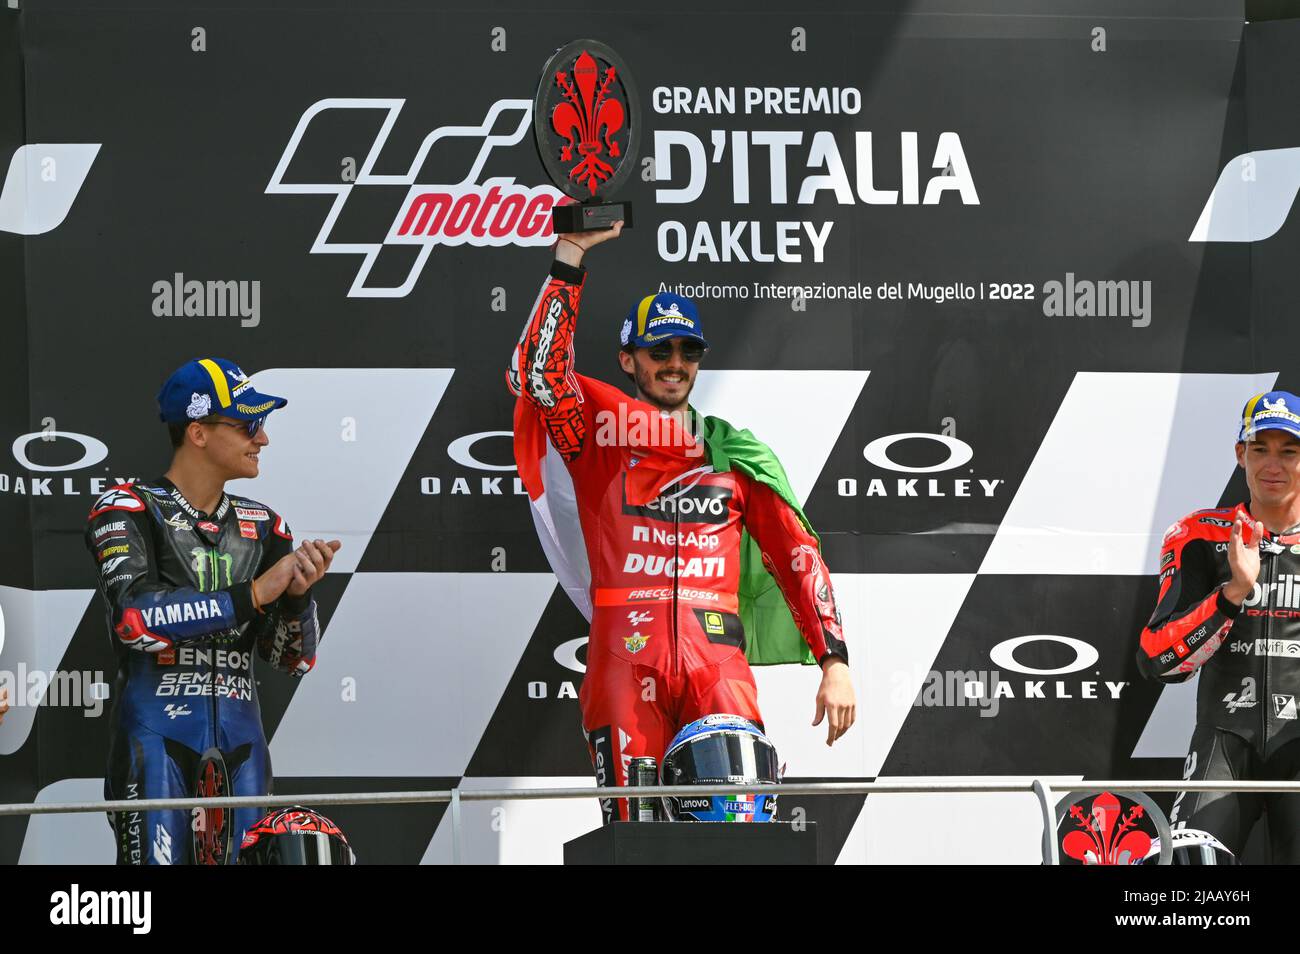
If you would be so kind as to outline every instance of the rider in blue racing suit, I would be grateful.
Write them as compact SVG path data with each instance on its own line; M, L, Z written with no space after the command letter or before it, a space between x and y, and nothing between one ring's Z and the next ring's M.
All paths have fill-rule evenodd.
M158 397L163 420L168 422L176 453L166 477L114 487L98 499L90 514L84 540L95 558L119 667L114 694L106 798L115 799L270 794L270 755L261 722L252 667L253 648L276 668L298 677L313 667L319 633L310 587L328 568L339 542L305 541L296 552L286 522L262 503L224 493L226 480L257 475L259 450L269 442L263 424L267 414L287 401L257 393L239 367L219 358L188 362L169 380ZM260 807L232 811L129 811L112 814L119 864L233 863L245 829L265 812Z

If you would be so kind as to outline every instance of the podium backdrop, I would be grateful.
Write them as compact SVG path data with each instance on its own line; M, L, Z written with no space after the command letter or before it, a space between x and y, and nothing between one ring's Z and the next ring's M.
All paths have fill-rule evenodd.
M0 801L93 799L102 785L114 659L81 528L94 495L118 479L156 477L170 457L153 398L163 378L191 356L229 356L291 404L271 417L261 477L239 489L285 513L297 535L340 537L346 546L316 593L326 634L316 670L298 683L266 670L258 684L279 792L564 784L591 778L577 710L586 625L548 572L513 465L504 366L550 260L545 212L555 197L531 141L529 104L546 56L574 36L599 37L629 61L643 101L642 155L627 191L637 227L593 253L576 351L583 372L618 382L617 334L632 302L661 287L695 296L712 343L694 403L752 429L777 451L822 538L842 610L860 702L858 726L831 750L811 723L817 670L785 667L758 672L762 708L791 778L951 775L1178 776L1192 724L1195 684L1166 690L1139 680L1135 636L1152 608L1161 533L1189 510L1244 499L1231 448L1243 400L1272 386L1300 390L1300 354L1293 346L1300 215L1289 214L1300 179L1300 23L1246 24L1235 2L1038 2L808 3L659 12L626 1L532 13L492 1L449 12L412 0L353 10L301 3L126 6L26 1L0 13L0 156L11 156L0 204L0 607L4 625L0 667L22 698L0 729ZM1039 817L1030 797L786 798L781 809L819 822L826 857L844 860L1036 860ZM467 859L559 861L561 843L599 823L596 801L466 805ZM337 810L363 861L449 861L451 841L441 806ZM0 862L111 860L108 825L100 816L0 820Z

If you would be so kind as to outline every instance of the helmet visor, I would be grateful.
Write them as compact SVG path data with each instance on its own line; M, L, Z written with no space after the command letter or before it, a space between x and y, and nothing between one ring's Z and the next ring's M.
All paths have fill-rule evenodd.
M685 742L665 758L662 782L667 785L700 783L704 782L775 783L779 780L776 750L764 739L748 732L718 731L695 737Z
M341 839L322 832L295 831L262 835L254 846L240 853L240 861L246 864L265 865L351 865L355 863L351 848Z

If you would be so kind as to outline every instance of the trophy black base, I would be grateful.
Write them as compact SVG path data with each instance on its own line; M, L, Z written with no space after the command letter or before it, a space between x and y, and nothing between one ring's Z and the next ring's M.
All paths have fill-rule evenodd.
M623 220L625 229L632 227L632 206L630 202L594 203L578 203L556 206L552 210L552 221L553 231L557 234L604 230L612 227L615 222Z
M721 865L742 864L773 865L816 864L818 855L817 823L802 823L797 831L792 823L658 822L613 822L564 844L564 865L672 865L695 864Z

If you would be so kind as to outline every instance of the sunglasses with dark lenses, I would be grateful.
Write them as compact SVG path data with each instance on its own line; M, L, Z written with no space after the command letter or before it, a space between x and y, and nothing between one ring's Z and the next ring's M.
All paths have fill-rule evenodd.
M680 352L683 360L689 363L697 363L701 361L705 353L706 349L700 342L692 340L680 342ZM648 349L648 354L651 359L657 362L663 362L669 360L675 350L672 342L665 342L654 345Z
M249 438L254 438L259 434L263 427L265 422L265 416L246 421L231 421L214 418L210 418L200 422L207 424L219 424L227 426L239 428L245 432Z

